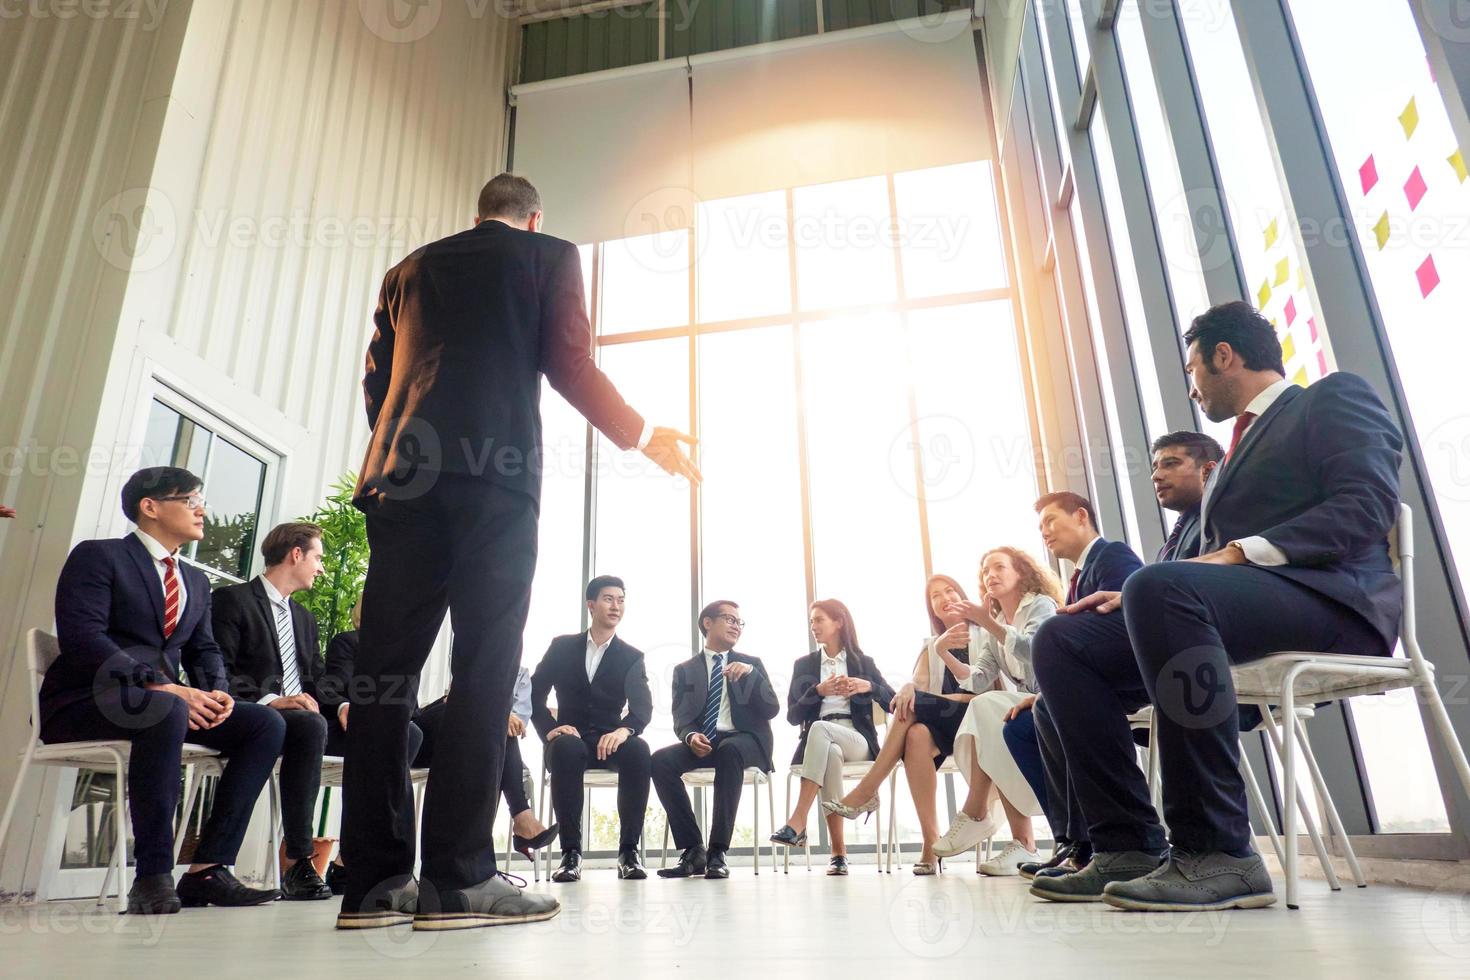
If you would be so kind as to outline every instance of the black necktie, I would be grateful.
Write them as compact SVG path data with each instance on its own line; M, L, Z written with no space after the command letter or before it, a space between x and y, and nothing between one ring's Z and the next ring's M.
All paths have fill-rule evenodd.
M1157 554L1157 562L1174 561L1175 551L1181 538L1186 518L1182 516L1176 520L1166 542Z

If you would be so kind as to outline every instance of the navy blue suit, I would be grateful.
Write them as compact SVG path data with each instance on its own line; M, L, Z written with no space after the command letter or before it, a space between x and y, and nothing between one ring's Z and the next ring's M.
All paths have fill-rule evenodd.
M179 802L181 750L185 741L221 751L229 759L193 860L200 864L234 864L255 801L281 750L285 726L276 710L238 701L228 718L211 729L190 731L185 701L170 693L146 689L149 684L179 683L182 668L196 688L228 691L222 659L211 630L209 581L203 573L181 562L177 567L186 594L178 625L167 639L163 634L163 588L152 559L142 542L132 533L124 538L80 542L72 551L57 583L55 613L61 654L45 675L40 694L41 736L46 743L122 738L131 742L128 784L138 875L172 871L173 818Z
M1308 389L1288 388L1254 423L1206 493L1201 516L1202 554L1250 536L1261 536L1285 553L1287 565L1273 567L1169 562L1148 567L1130 578L1122 593L1129 645L1058 648L1036 656L1038 676L1061 735L1076 782L1096 850L1162 850L1165 836L1136 763L1123 715L1150 701L1155 707L1166 816L1174 846L1189 851L1249 852L1251 840L1244 784L1239 772L1239 722L1229 666L1285 650L1389 655L1402 610L1385 540L1396 516L1402 441L1390 415L1368 383L1353 375L1335 374Z

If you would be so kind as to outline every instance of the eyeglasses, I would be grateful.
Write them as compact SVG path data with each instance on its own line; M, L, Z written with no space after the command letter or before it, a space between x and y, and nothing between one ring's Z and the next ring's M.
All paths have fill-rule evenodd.
M205 508L207 503L205 497L201 494L196 493L188 495L178 495L155 498L153 498L160 501L175 502L183 502L188 509L195 510Z
M746 624L744 620L738 618L730 614L722 614L717 615L717 619L722 619L739 628L743 629Z

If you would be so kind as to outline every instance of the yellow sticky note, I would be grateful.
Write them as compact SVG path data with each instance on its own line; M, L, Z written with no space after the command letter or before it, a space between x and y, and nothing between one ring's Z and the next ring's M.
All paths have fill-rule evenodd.
M1454 170L1460 183L1464 183L1470 175L1467 171L1466 162L1462 150L1458 149L1447 159Z
M1306 289L1307 284L1304 267L1299 267L1297 274L1296 285L1297 289Z
M1290 276L1290 262L1288 258L1284 258L1277 262L1275 279L1273 285L1280 286L1286 283Z
M1388 213L1384 211L1378 222L1373 227L1378 249L1381 251L1386 245L1390 236L1390 225Z
M1302 366L1292 379L1294 384L1304 388L1309 386L1310 380L1305 366Z
M1279 231L1277 219L1273 219L1264 231L1265 247L1268 250L1277 241Z
M1289 362L1294 358L1296 353L1294 341L1289 333L1281 342L1283 362Z
M1272 292L1269 280L1265 280L1262 284L1258 293L1258 309L1264 309L1267 305L1270 299Z
M1417 128L1419 121L1419 116L1415 98L1411 97L1405 109L1398 117L1407 139L1412 137Z

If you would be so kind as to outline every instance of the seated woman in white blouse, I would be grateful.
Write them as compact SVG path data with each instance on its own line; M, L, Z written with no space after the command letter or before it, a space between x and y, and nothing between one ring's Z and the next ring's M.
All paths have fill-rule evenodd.
M1043 811L1003 738L1003 726L1008 717L1038 690L1031 662L1031 639L1044 621L1056 614L1062 593L1057 577L1028 554L1014 547L999 547L985 553L980 564L980 602L958 601L954 608L969 622L969 676L961 679L965 688L979 692L969 705L954 742L955 763L969 785L969 795L951 827L934 845L939 857L955 856L975 846L993 833L997 822L990 818L992 798L998 793L1013 839L999 856L979 867L982 874L1004 876L1016 875L1021 863L1044 860L1037 852L1031 817ZM987 690L999 679L1004 680L1001 689Z

